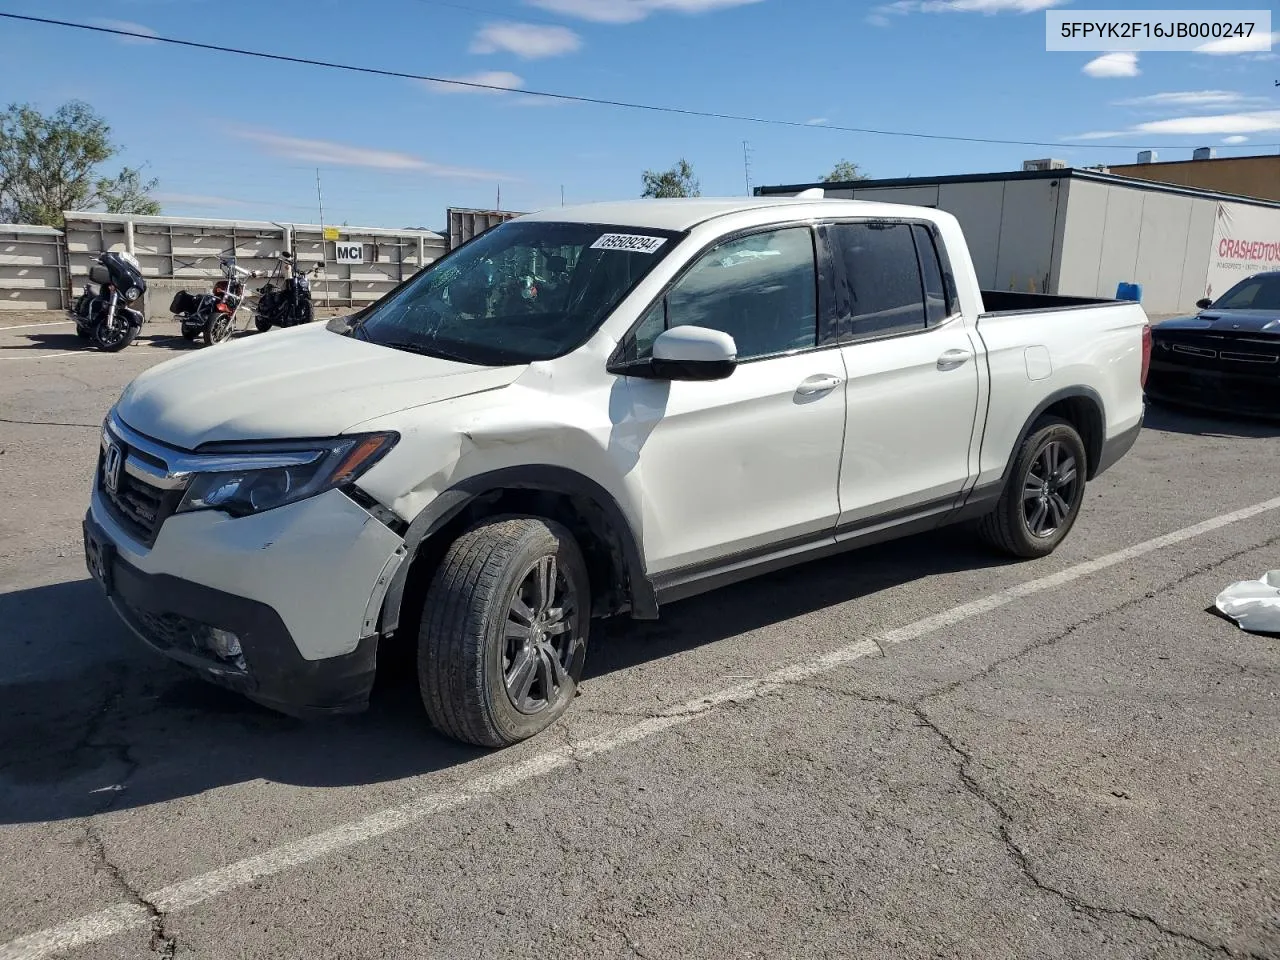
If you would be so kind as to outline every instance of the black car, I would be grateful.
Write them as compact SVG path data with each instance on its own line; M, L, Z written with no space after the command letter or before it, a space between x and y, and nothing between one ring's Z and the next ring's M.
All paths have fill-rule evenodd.
M1146 393L1152 400L1219 412L1280 419L1280 271L1258 274L1240 282L1215 301L1198 301L1199 314L1169 320L1153 325L1153 348Z

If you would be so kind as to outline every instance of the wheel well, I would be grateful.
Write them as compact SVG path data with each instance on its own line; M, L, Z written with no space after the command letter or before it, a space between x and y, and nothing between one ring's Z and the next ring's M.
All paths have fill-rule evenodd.
M1088 461L1086 479L1092 479L1100 462L1105 438L1105 430L1103 413L1097 402L1090 397L1077 395L1058 400L1045 409L1040 416L1058 417L1070 423L1081 436L1086 450Z
M541 489L505 488L488 492L472 499L452 518L422 542L411 562L401 602L398 634L415 637L426 593L438 567L451 545L464 531L488 517L514 514L539 517L560 523L572 533L583 553L589 573L594 616L609 616L627 611L631 604L631 587L623 542L606 513L591 497Z

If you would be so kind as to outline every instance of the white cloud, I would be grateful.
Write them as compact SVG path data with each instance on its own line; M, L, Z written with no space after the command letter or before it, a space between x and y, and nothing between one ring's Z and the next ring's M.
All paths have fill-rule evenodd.
M1025 14L1036 12L1063 5L1070 0L896 0L890 3L874 8L867 21L879 26L888 25L891 14L900 16L914 13L978 13L986 15L995 15L1004 13Z
M524 59L534 59L554 57L576 52L582 45L581 37L568 27L509 22L488 23L478 32L471 45L470 52L477 54L489 54L499 52L510 52Z
M1250 103L1265 103L1267 98L1247 97L1238 92L1222 90L1202 90L1196 91L1164 92L1150 95L1114 101L1115 106L1176 108L1193 109L1218 109Z
M805 124L812 126L822 126L829 123L829 119L825 117L818 117L807 120Z
M449 82L434 81L420 81L425 88L442 93L460 93L504 95L508 92L518 90L524 86L524 79L516 74L505 71L486 71L477 73L446 78L441 79Z
M657 12L672 12L686 14L697 14L763 2L763 0L524 0L528 4L550 12L599 23L624 24L642 21Z
M1075 140L1106 139L1138 135L1166 135L1199 136L1225 135L1232 136L1280 131L1280 110L1199 116L1178 117L1141 123L1126 130L1088 133L1063 139Z
M1269 53L1273 44L1280 44L1280 33L1259 33L1249 37L1233 37L1214 40L1195 48L1195 52L1214 55L1232 55L1246 53Z
M1181 135L1246 134L1267 132L1280 130L1280 111L1264 111L1258 112L1175 118L1139 124L1135 132L1153 134Z
M498 178L498 174L481 170L440 165L409 154L321 140L299 138L261 131L241 130L235 132L238 137L258 144L273 156L325 165L363 168L397 172L415 172L443 178L491 180Z
M1242 144L1248 141L1248 137L1240 135L1234 135L1223 138L1222 143L1229 145L1235 145Z
M106 19L98 19L91 22L97 25L108 29L124 31L137 34L144 34L147 38L116 35L114 39L121 43L132 45L155 45L157 41L149 38L158 36L155 30L142 24L130 21Z
M1140 74L1137 54L1120 52L1105 53L1082 66L1082 72L1091 77L1098 78L1111 78L1132 77Z
M153 199L164 204L171 204L209 208L253 206L255 202L211 195L164 192L152 193Z

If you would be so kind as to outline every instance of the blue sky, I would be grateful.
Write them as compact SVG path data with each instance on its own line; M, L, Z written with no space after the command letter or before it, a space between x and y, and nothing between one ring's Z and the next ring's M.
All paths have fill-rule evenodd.
M505 209L530 210L568 202L626 198L639 194L641 171L688 158L708 195L745 194L743 140L749 141L753 184L809 182L846 157L877 178L1017 169L1023 159L1055 155L1075 165L1132 161L1134 143L1156 148L1162 159L1187 159L1191 145L1216 145L1220 155L1276 151L1280 138L1280 61L1274 53L1047 53L1043 10L1055 0L906 0L868 4L828 0L271 0L0 0L0 11L155 31L161 35L436 76L474 78L506 86L800 121L808 126L786 128L578 104L549 104L520 93L461 92L403 79L366 76L116 38L42 25L0 21L0 97L51 109L69 98L85 99L110 121L124 161L160 178L159 194L167 213L247 219L316 220L315 170L321 168L327 222L439 229L448 206L492 207L500 190ZM1088 139L1086 148L965 144L824 130L830 124L1019 140ZM1168 1L1124 7L1169 9Z

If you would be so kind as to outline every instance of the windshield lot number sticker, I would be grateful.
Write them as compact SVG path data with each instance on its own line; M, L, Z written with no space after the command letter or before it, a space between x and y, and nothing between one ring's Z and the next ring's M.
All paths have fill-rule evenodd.
M592 249L613 250L646 254L653 254L666 243L666 238L637 235L615 234L604 234L592 245Z

